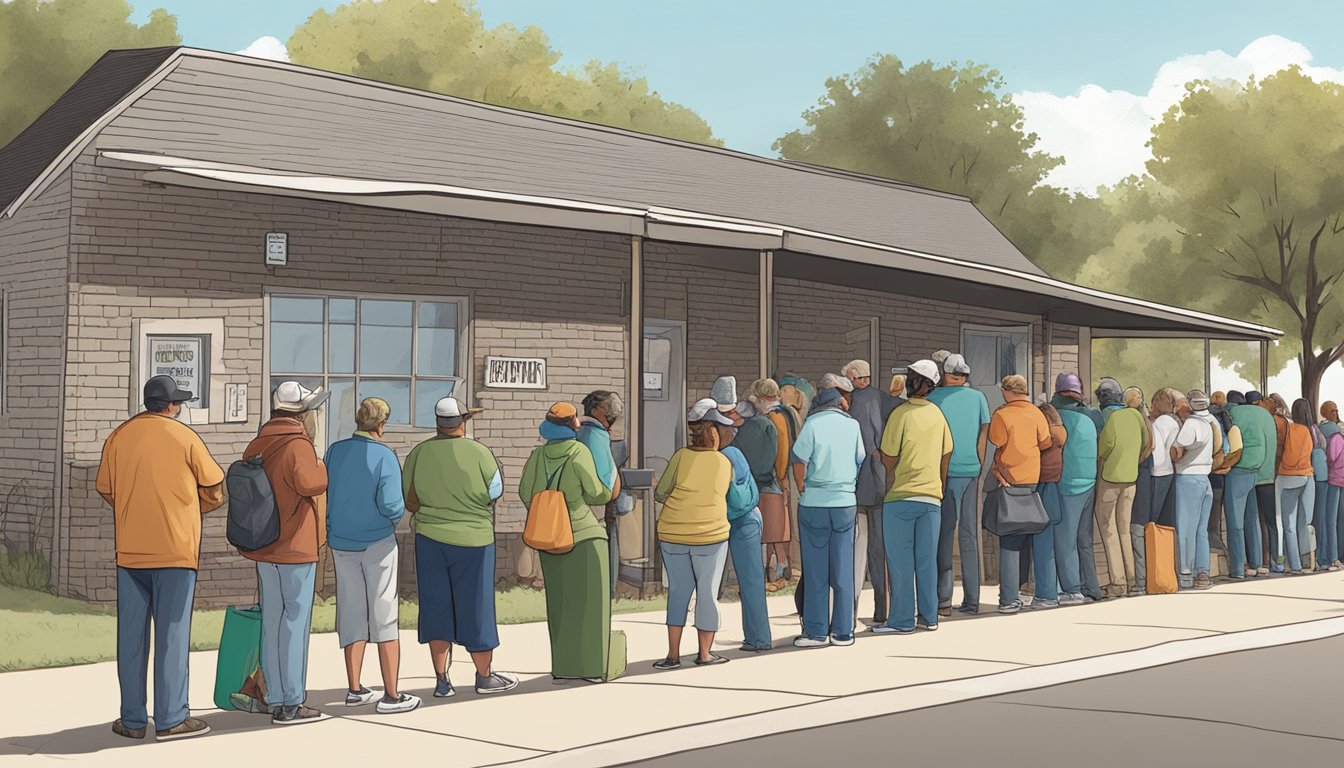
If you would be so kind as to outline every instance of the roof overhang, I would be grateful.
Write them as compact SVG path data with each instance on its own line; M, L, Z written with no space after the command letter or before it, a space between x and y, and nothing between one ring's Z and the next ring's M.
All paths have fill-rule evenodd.
M1094 328L1093 337L1205 338L1269 342L1284 334L1274 328L1077 286L1048 277L771 223L728 218L666 208L621 206L595 202L515 194L443 184L389 181L301 174L151 154L103 150L97 163L136 168L148 182L215 190L260 193L472 219L617 233L662 241L780 252L775 274L889 289L896 293L1037 315L1054 322Z

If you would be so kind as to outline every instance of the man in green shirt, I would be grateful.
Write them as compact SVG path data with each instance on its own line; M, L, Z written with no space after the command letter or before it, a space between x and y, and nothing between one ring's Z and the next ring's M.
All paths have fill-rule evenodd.
M502 693L518 686L517 678L492 671L493 650L499 645L495 613L494 576L495 566L494 503L503 493L502 475L497 460L483 444L466 437L466 422L482 409L467 409L456 399L447 396L436 403L437 435L413 448L402 471L406 509L413 515L419 606L419 642L429 645L437 681L434 696L445 699L455 693L447 674L454 642L466 647L476 667L475 687L478 694Z
M1106 589L1109 597L1125 597L1136 582L1135 562L1131 535L1121 535L1129 532L1140 462L1149 449L1151 437L1147 421L1138 408L1142 403L1142 392L1137 392L1137 402L1126 396L1125 407L1113 409L1108 416L1099 438L1098 454L1101 465L1101 476L1098 486L1095 512L1107 558L1110 583Z

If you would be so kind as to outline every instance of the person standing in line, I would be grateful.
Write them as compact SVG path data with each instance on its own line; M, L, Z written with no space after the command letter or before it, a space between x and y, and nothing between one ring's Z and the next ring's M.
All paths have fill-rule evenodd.
M608 558L610 565L610 597L615 600L620 559L619 554L619 527L613 504L620 494L620 473L612 449L611 429L623 412L623 402L617 393L605 390L596 390L586 395L581 404L585 413L581 419L577 439L589 449L600 479L604 485L612 489L612 501L592 511L603 520L608 536Z
M941 411L926 399L940 377L938 366L930 360L920 360L910 366L906 384L910 399L893 410L884 429L880 447L890 486L884 502L884 533L890 577L890 604L887 623L870 628L873 633L912 634L919 625L931 631L938 627L936 554L939 510L953 448L952 434Z
M727 518L730 526L728 542L732 566L736 574L744 637L740 651L761 652L771 650L773 646L766 599L764 565L760 540L761 518L758 506L759 492L745 457L739 449L732 444L736 435L736 427L731 425L735 413L724 413L722 405L710 398L716 408L731 424L714 420L721 452L729 460L733 470L733 479L727 497ZM697 406L708 412L708 403L701 401L691 411L693 416ZM734 391L728 405L736 406Z
M201 539L201 517L223 504L225 474L194 430L176 420L184 404L195 397L191 392L179 389L171 376L155 376L146 381L142 392L145 411L124 422L105 440L95 482L96 490L114 511L114 543L116 554L117 646L117 673L120 690L120 716L113 722L112 732L128 739L144 739L148 726L146 691L152 621L154 658L154 722L158 741L202 736L211 730L205 721L190 716L188 700L190 633Z
M378 698L377 711L383 715L412 711L420 705L420 698L399 691L398 682L400 656L397 585L399 554L394 529L405 513L401 468L395 453L382 442L391 411L388 402L376 397L363 399L355 415L356 430L352 437L331 444L324 459L329 471L327 526L336 579L336 618L338 640L343 650L348 682L346 706L361 706ZM382 697L361 685L364 655L369 642L377 645L384 690Z
M849 414L858 423L866 456L856 483L857 520L859 535L856 539L856 588L855 592L856 616L865 576L872 585L874 601L873 624L886 623L888 605L887 588L888 579L883 526L882 501L886 491L885 470L881 460L880 441L886 418L895 406L891 397L871 384L871 371L867 361L855 360L847 364L843 372L853 386L850 396ZM863 539L862 547L857 539Z
M806 583L803 616L803 632L794 642L795 647L812 648L830 645L847 646L854 643L855 610L854 581L855 522L857 511L855 492L859 469L866 459L860 427L847 413L848 402L837 387L820 390L814 402L814 409L805 422L792 451L792 460L805 468L799 512L802 539L803 577Z
M1210 482L1213 494L1213 501L1208 530L1211 554L1220 553L1223 557L1227 558L1227 547L1224 532L1224 508L1223 501L1226 476L1232 466L1225 459L1230 456L1229 443L1232 426L1228 409L1226 393L1219 391L1211 394L1208 412L1217 421L1223 435L1223 449L1225 460L1223 467L1210 474Z
M1117 408L1109 407L1105 425L1099 437L1098 459L1102 462L1096 516L1106 553L1109 578L1108 597L1125 597L1131 593L1136 582L1136 568L1131 537L1122 535L1125 530L1129 532L1140 462L1151 449L1151 433L1147 421L1138 409L1142 404L1142 394L1131 391L1121 394L1125 399L1124 407Z
M1213 497L1209 476L1216 464L1223 460L1221 428L1216 419L1208 413L1209 399L1201 390L1194 390L1176 401L1174 415L1181 423L1170 450L1176 474L1174 483L1178 558L1178 582L1181 589L1209 589L1212 585L1209 575L1211 554L1209 547L1207 518L1211 514Z
M1248 396L1234 390L1228 393L1229 413L1235 432L1241 436L1242 450L1225 480L1224 504L1227 528L1227 541L1229 552L1229 577L1235 579L1259 576L1262 566L1266 575L1269 569L1263 566L1256 485L1264 463L1274 461L1275 450L1269 436L1274 430L1272 419L1266 411L1258 405L1260 394L1252 391ZM1257 398L1255 403L1249 402L1251 396Z
M1061 606L1059 570L1059 553L1055 552L1056 529L1063 521L1063 507L1060 486L1063 475L1063 453L1067 443L1068 435L1059 412L1054 406L1047 403L1037 406L1049 425L1051 447L1041 452L1041 475L1038 490L1051 524L1033 539L1032 553L1034 570L1036 574L1035 589L1031 606L1034 610Z
M945 382L943 373L945 370L945 365L946 361L953 353L946 349L942 349L935 352L931 357L932 361L937 367L939 374L939 378L937 382L937 386L943 386Z
M1277 508L1277 495L1274 488L1283 448L1283 436L1287 427L1286 420L1278 413L1279 405L1272 397L1256 392L1247 394L1247 404L1257 406L1268 415L1259 418L1265 430L1266 460L1256 477L1255 495L1261 544L1260 561L1263 565L1257 568L1258 575L1284 572L1284 567L1281 561L1282 544L1279 532L1279 516Z
M901 374L894 374L889 382L888 393L893 399L892 409L906 402L905 392L906 388L906 376Z
M980 577L979 508L979 481L987 448L990 414L988 403L983 393L967 385L971 369L961 354L951 354L943 363L943 384L932 392L928 399L940 408L952 430L954 449L948 472L948 481L942 498L938 552L939 584L939 616L950 616L953 591L953 545L955 539L960 557L963 596L958 611L975 615L979 610Z
M1277 506L1280 513L1280 546L1285 550L1288 570L1297 575L1305 575L1303 552L1309 548L1310 541L1307 527L1313 519L1315 486L1311 455L1314 445L1314 439L1311 431L1314 421L1309 400L1297 399L1292 406L1292 420L1285 429L1275 487Z
M1040 484L1042 452L1053 446L1049 424L1040 410L1031 403L1026 379L1019 375L1009 375L1002 379L1000 386L1005 402L991 417L988 439L996 448L991 472L1001 487L1029 486L1034 489ZM1009 537L1000 537L1000 583L999 614L1015 614L1022 610L1019 589L1019 548L1006 542ZM1049 569L1038 573L1037 581L1053 586L1055 574L1053 559L1053 533L1050 532L1049 556L1042 559L1042 563L1049 561ZM1045 601L1039 608L1059 607L1056 598ZM1044 544L1046 537L1038 534L1038 543Z
M413 448L406 461L402 482L407 508L413 514L417 587L420 596L418 630L419 643L428 645L436 679L435 698L447 698L456 694L449 677L453 644L464 646L475 667L475 692L481 696L507 692L518 686L518 678L493 671L493 653L499 645L494 586L496 552L494 520L495 505L505 490L499 462L485 445L466 436L467 422L483 411L466 407L452 396L437 400L435 408L437 434Z
M1333 482L1336 471L1335 463L1331 461L1331 446L1335 436L1341 433L1338 406L1332 401L1326 401L1321 407L1320 411L1322 419L1318 426L1326 446L1327 462L1327 483L1325 489L1326 499L1321 510L1322 523L1318 536L1318 547L1324 549L1320 542L1323 537L1328 547L1329 558L1322 554L1323 565L1329 570L1339 570L1344 552L1344 543L1341 539L1340 490Z
M1325 510L1328 499L1328 460L1326 450L1326 435L1313 417L1309 426L1313 439L1313 448L1311 454L1315 495L1315 504L1312 514L1311 530L1314 534L1315 544L1312 560L1315 572L1328 571L1335 558L1334 553L1334 527ZM1330 529L1330 534L1325 529L1328 525ZM1309 408L1308 417L1313 415Z
M1150 418L1151 446L1150 458L1141 463L1141 476L1146 463L1149 476L1142 512L1137 497L1130 529L1132 538L1138 594L1146 594L1146 553L1145 526L1149 522L1175 526L1174 498L1175 470L1171 449L1182 424L1175 414L1177 404L1186 398L1181 392L1171 388L1161 388L1153 396ZM1141 486L1138 493L1142 494L1144 490Z
M779 387L773 379L760 379L749 385L745 393L744 401L737 405L737 413L744 420L734 441L748 461L760 493L760 507L763 521L762 534L768 593L777 591L788 583L786 576L789 566L788 551L791 535L788 502L780 483L777 466L780 438L776 424L769 415L779 400ZM773 576L771 570L772 555L774 564ZM782 439L788 444L787 432Z
M1060 605L1074 605L1105 599L1099 585L1093 550L1093 509L1098 467L1097 447L1098 433L1094 412L1083 403L1082 382L1075 373L1065 372L1057 376L1052 404L1059 415L1066 437L1061 457L1062 467L1058 485L1061 520L1054 530L1054 550L1061 592Z
M1344 430L1337 425L1332 431L1326 425L1322 431L1329 431L1327 442L1327 461L1329 469L1329 500L1327 513L1334 516L1336 550L1335 559L1331 565L1331 570L1339 570L1344 567L1344 561L1340 561L1344 553L1344 533L1340 532L1344 525ZM1338 420L1338 409L1333 409L1325 414L1328 421ZM1326 405L1333 406L1333 402Z
M657 486L654 497L662 505L657 522L657 533L668 580L668 595L666 613L669 648L667 656L654 664L655 669L668 670L681 668L681 642L692 596L696 602L695 621L698 644L697 667L726 663L727 659L712 652L714 637L720 627L720 612L715 598L727 559L730 533L728 501L734 478L732 463L719 449L720 426L732 426L731 420L719 412L716 401L701 399L688 411L689 445L675 452Z
M280 534L274 543L264 548L240 553L256 563L262 618L261 666L267 688L265 701L273 713L272 723L281 725L315 721L322 713L304 705L315 578L320 548L326 545L326 493L329 479L326 466L317 455L313 440L317 427L317 410L331 394L324 390L311 391L294 381L285 381L273 393L271 418L244 451L244 457L261 456L263 468L271 485L280 519Z

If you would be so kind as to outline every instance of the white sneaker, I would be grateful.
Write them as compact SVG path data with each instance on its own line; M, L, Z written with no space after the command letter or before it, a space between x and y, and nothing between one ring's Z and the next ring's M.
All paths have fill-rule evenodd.
M393 714L413 711L419 707L421 703L421 698L413 695L402 693L397 700L390 700L384 696L379 702L376 707L377 714Z
M1001 614L1009 615L1018 613L1024 608L1022 600L1016 600L1009 604L999 606L998 611Z
M826 647L832 644L830 637L817 638L813 638L805 635L801 635L793 641L793 646L800 648L815 648Z
M1059 605L1064 606L1080 605L1085 603L1085 597L1079 593L1063 593L1059 599Z
M1058 600L1053 600L1040 598L1036 598L1030 605L1030 609L1035 610L1044 610L1058 608L1062 603Z

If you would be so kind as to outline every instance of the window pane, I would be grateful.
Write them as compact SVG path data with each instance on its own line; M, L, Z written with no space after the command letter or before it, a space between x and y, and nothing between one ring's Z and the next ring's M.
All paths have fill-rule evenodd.
M272 297L270 307L270 317L273 322L308 322L320 324L323 322L323 307L324 299L316 298Z
M458 382L454 380L436 380L416 379L416 416L414 425L417 427L434 428L436 424L434 409L439 399L452 395Z
M442 302L420 302L418 316L420 328L457 328L457 304Z
M417 374L439 376L454 376L458 373L456 366L457 304L442 302L421 302L418 309Z
M334 323L355 323L355 299L336 299L334 298L329 300L328 312L329 314L329 322Z
M327 406L327 439L329 444L349 437L355 429L355 416L358 406L353 379L330 379L330 386L332 393Z
M271 322L271 355L270 366L273 371L304 373L322 373L323 346L322 341L322 324L279 322Z
M358 397L361 401L368 397L379 397L388 402L391 410L389 424L406 425L410 423L410 381L405 379L397 380L360 379Z
M410 327L412 302L407 301L365 300L361 302L361 324L366 325L373 325L403 327Z
M411 302L399 301L377 301L367 300L361 302L360 347L360 374L400 374L409 375L411 371Z
M355 344L355 327L351 325L332 324L328 326L328 370L332 373L346 373L351 374L355 372L354 352Z

